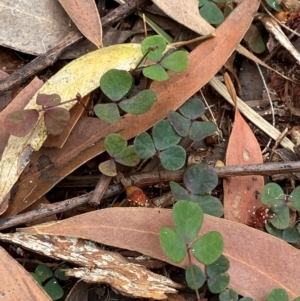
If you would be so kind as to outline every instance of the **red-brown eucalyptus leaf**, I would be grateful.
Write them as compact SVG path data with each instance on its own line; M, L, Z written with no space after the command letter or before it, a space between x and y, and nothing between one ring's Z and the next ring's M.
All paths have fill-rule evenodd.
M5 301L18 300L29 300L50 301L52 300L46 293L43 288L39 285L27 271L15 260L3 249L0 246L0 275L1 279L0 284L0 290L1 300Z
M44 119L45 125L49 133L50 134L55 136L61 134L65 128L67 126L70 119L70 113L67 109L59 107L53 107L55 108L47 109L45 112Z
M189 57L189 68L183 73L170 73L170 79L164 82L154 82L151 87L157 94L158 101L148 112L136 116L129 114L123 117L118 124L110 125L98 119L90 118L79 120L63 149L43 148L39 151L32 154L30 169L23 173L17 187L17 191L11 205L3 216L11 216L23 210L52 188L59 181L85 162L104 151L104 138L111 133L118 133L128 140L150 128L158 121L166 117L169 110L176 110L213 77L226 61L241 40L252 21L255 12L260 4L260 0L243 0L221 25L216 30L216 37L205 41L192 51Z
M264 180L263 176L239 176L235 177L225 178L223 182L224 194L224 214L225 218L234 221L251 225L253 221L253 212L262 205L260 201L257 197L257 192L261 191L264 185ZM227 148L226 157L226 165L242 165L263 163L263 160L260 147L253 133L246 122L243 118L238 110L236 110L234 123Z
M257 301L265 301L270 290L277 287L284 287L292 299L300 295L300 269L296 268L300 265L300 251L283 241L263 232L236 222L205 215L203 225L200 232L200 236L209 231L218 231L223 235L225 249L223 254L230 260L230 287L236 290L239 294L252 297ZM180 264L173 264L165 255L159 243L159 231L162 226L172 226L172 219L171 210L158 208L132 208L111 208L84 214L58 222L52 222L20 230L33 234L43 234L68 236L89 239L107 245L136 251L181 267L186 268L188 264L187 258Z
M23 137L30 133L34 127L37 122L39 115L38 111L34 109L29 109L31 110L20 110L14 111L7 115L4 120L4 126L8 133L11 135L19 137Z
M102 43L102 27L99 14L98 13L97 7L94 0L59 0L60 3L66 11L69 16L84 36L93 43L99 48L103 46Z

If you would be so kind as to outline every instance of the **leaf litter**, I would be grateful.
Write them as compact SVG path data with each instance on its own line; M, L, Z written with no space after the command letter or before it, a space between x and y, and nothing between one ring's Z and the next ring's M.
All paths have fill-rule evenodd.
M152 89L158 93L158 102L151 110L140 117L128 114L115 126L108 126L104 122L83 116L77 123L72 133L61 143L62 149L40 147L47 136L42 129L39 133L39 141L35 144L28 140L23 145L20 155L14 180L2 194L3 205L1 211L7 210L8 193L16 181L20 178L17 191L13 198L13 203L3 216L8 216L16 214L35 202L55 185L59 181L87 161L104 151L103 139L110 133L118 132L127 139L133 138L142 131L150 128L158 121L167 116L168 111L177 109L208 81L216 85L217 80L213 77L238 45L248 27L251 23L253 14L258 9L259 1L243 0L224 23L216 31L216 38L205 42L192 51L189 58L190 65L187 71L180 74L170 73L170 79L166 82L152 84ZM203 232L216 229L221 232L225 241L225 254L230 260L231 287L243 295L249 295L258 300L262 300L270 290L279 283L286 288L291 299L297 297L300 293L294 280L300 277L291 265L300 260L296 249L269 235L241 224L249 222L249 209L259 205L253 191L260 190L263 184L261 175L255 179L251 177L235 177L238 184L233 185L233 178L224 184L224 193L225 217L231 220L213 218L209 216L205 217ZM37 233L42 236L31 236L21 233L1 234L1 240L15 243L38 252L38 248L33 248L35 239L38 244L46 239L45 234L71 236L90 240L116 247L137 251L172 264L164 255L159 247L157 235L161 226L171 224L170 211L165 209L137 208L111 208L81 215L58 222L22 229L25 232ZM260 148L254 136L238 111L239 103L236 107L235 122L227 151L226 165L237 165L262 162ZM142 296L157 299L165 297L165 293L175 292L174 288L181 289L178 285L170 281L166 286L160 286L166 280L157 275L150 274L159 281L150 289L152 283L142 287L146 282L137 284L137 290L131 291L118 281L125 275L120 275L123 260L116 254L110 254L118 264L116 268L118 275L109 284L119 291L134 297ZM162 10L183 24L203 34L210 32L214 29L200 17L185 18L187 12L196 16L198 7L195 0L190 11L179 9L183 2L164 7L164 1L155 1ZM74 14L69 11L70 16L84 35L89 38L98 48L102 46L102 30L98 13L93 18L97 25L90 27L86 24L80 25L76 19L80 14L80 10ZM39 92L64 94L54 89L50 85L61 85L65 78L72 78L74 71L81 75L82 65L88 65L84 55L75 70L70 70L55 80L51 79ZM126 53L119 62L124 70L128 70L139 60L138 45L129 44L133 54ZM79 268L68 273L92 282L94 277L99 277L97 281L106 282L101 273L88 275L85 269ZM86 78L86 82L92 82L91 86L82 88L83 97L96 88L100 75L92 72ZM234 202L228 202L247 190L245 200L236 207L238 211L235 216ZM37 296L40 292L37 285L23 286L24 292ZM67 241L54 237L48 238L49 246L54 243L66 245ZM293 144L285 137L281 143L293 150ZM59 247L58 258L64 260L71 254L61 255L63 248ZM143 271L136 266L138 275L150 275L148 270ZM16 4L9 12L22 12L21 7ZM108 69L115 64L115 58L109 60ZM20 176L29 161L30 156L30 168ZM45 157L48 163L42 166L38 163ZM82 87L79 79L75 79L76 88ZM239 26L235 32L231 30L238 20ZM277 262L277 266L265 264L270 261ZM222 52L217 56L216 52L222 44ZM4 284L8 290L13 284L8 282ZM22 275L27 284L30 277ZM242 133L247 137L241 144ZM1 179L11 177L2 173ZM112 266L109 273L117 273ZM3 258L12 258L3 252ZM77 261L78 265L87 266L92 263L81 264ZM124 274L128 273L129 267L125 267ZM196 24L190 24L190 20L196 20ZM102 255L107 256L109 252L103 251ZM186 267L185 261L180 267ZM38 151L31 155L33 149ZM274 130L274 138L278 133ZM75 244L83 241L75 240ZM84 14L87 9L82 7ZM242 153L242 158L236 153ZM20 280L13 278L19 284ZM3 275L8 271L2 270ZM205 56L205 60L198 59ZM278 262L278 255L282 260ZM94 13L95 7L90 12Z

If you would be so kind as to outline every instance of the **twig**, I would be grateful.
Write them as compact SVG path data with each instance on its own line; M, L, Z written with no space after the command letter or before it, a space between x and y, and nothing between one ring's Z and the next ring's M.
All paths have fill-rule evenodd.
M99 205L101 200L103 197L107 189L112 178L103 174L102 174L93 192L91 198L90 196L89 203L92 205Z
M62 53L68 47L76 42L82 38L81 34L77 32L71 32L56 46L50 50L43 54L37 57L33 60L4 79L0 81L0 94L12 88L13 86L21 83L28 78L34 75L45 68L52 65Z
M8 218L0 219L0 230L6 229L18 225L30 222L45 217L72 209L83 205L89 202L93 192L88 193L71 199L48 205L41 205L36 209L29 212ZM215 172L220 178L247 175L270 175L286 173L299 172L300 170L300 161L296 161L292 162L281 162L239 166L214 167L210 167L211 170ZM184 170L180 170L178 171L168 171L141 173L128 177L126 180L135 184L136 186L143 187L156 184L160 182L168 183L171 181L181 182L183 176ZM110 185L105 192L103 198L107 198L121 193L124 189L122 185Z
M300 34L297 32L293 30L292 29L281 22L270 12L264 4L265 3L261 3L261 4L269 16L273 19L281 26L295 35L299 37L300 37Z
M256 62L255 62L258 69L260 75L263 82L264 88L265 86L266 92L268 97L271 110L272 118L272 125L275 129L275 119L273 103L271 98L269 90L264 77L260 67L258 63ZM265 150L268 150L272 140L272 138L270 138L268 143L266 147L265 146ZM261 152L264 153L264 151Z
M288 128L286 127L276 140L275 143L275 144L272 149L269 157L269 161L271 161L275 152L279 146L281 141L282 141L282 139L286 136L288 132Z

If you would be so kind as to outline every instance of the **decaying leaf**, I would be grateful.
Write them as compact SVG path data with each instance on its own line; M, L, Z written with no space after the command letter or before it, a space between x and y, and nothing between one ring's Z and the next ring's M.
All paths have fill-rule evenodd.
M260 192L264 186L264 180L263 176L253 176L241 176L225 178L223 182L224 194L224 215L227 219L250 225L252 222L253 217L252 213L259 207L262 205L260 201L257 197L257 192ZM237 109L237 99L233 85L228 74L225 72L224 77L227 88L235 105L235 115L233 128L229 140L226 153L226 166L235 165L259 164L264 162L263 160L260 147L252 131Z
M249 296L259 301L265 301L268 294L273 288L283 287L288 293L290 298L294 299L300 295L299 281L300 277L300 269L294 268L300 265L300 251L283 241L263 232L236 222L205 215L204 222L199 235L202 235L210 231L218 231L222 234L224 241L224 255L230 260L230 287L237 291L240 295ZM100 210L57 222L52 222L20 230L32 234L40 234L59 235L83 238L115 247L133 250L160 260L185 268L188 264L187 257L181 264L175 264L168 259L159 244L159 231L162 226L173 227L172 211L160 208L141 208L132 207L128 208L112 208ZM196 261L193 263L200 265Z
M197 0L182 1L180 0L167 1L163 0L153 0L154 3L163 11L174 20L181 24L202 35L207 35L215 30L206 20L202 18L199 12L199 1Z
M62 101L73 99L79 92L83 97L99 86L99 79L109 69L115 68L128 70L141 59L140 45L136 44L126 44L122 45L111 46L92 52L78 59L73 61L62 69L45 83L42 87L33 97L24 109L37 109L36 98L38 94L57 94L61 96ZM41 113L39 119L33 131L26 136L22 138L11 136L3 153L0 163L0 205L9 198L9 193L11 189L28 163L31 153L40 149L47 137L47 133ZM69 109L77 102L68 102L59 107ZM7 206L0 208L0 214L6 210Z
M46 293L42 288L24 268L15 260L3 249L0 246L0 273L1 277L0 286L0 290L1 300L5 301L16 300L29 300L50 301L52 300Z
M41 1L37 0L12 0L8 1L4 0L0 0L1 21L2 25L0 29L0 45L7 47L26 53L37 55L42 54L56 45L66 36L72 31L78 31L61 6L57 1L49 0L45 0Z
M54 149L44 149L33 155L31 162L31 168L22 176L21 180L17 185L17 192L12 203L5 216L13 215L21 211L43 195L60 180L83 163L104 151L104 138L111 133L118 133L128 140L141 132L150 128L158 121L166 117L169 110L176 110L190 97L194 94L218 71L228 58L242 38L245 32L250 25L254 14L261 2L257 0L243 0L224 22L216 30L216 37L205 41L194 50L189 57L189 66L187 70L181 73L170 73L170 79L165 82L155 82L151 88L157 93L158 101L149 111L141 115L135 116L128 114L116 125L110 125L97 119L91 118L80 120L63 148L59 151Z
M95 1L91 0L59 0L60 3L66 11L72 20L76 25L83 35L93 43L99 48L103 46L102 41L102 28L100 18L97 7Z
M12 242L25 248L46 256L56 259L67 261L82 267L71 269L66 272L67 275L79 278L85 282L94 283L105 283L110 285L115 289L123 294L133 297L150 298L157 300L161 300L166 298L166 293L175 294L182 286L163 276L156 274L137 264L130 263L123 257L119 254L103 250L94 243L90 241L81 240L74 238L66 238L54 236L50 237L30 235L25 233L12 233L8 234L0 234L0 240L8 242ZM1 279L7 277L6 273L2 275L0 270ZM15 297L10 300L16 300Z

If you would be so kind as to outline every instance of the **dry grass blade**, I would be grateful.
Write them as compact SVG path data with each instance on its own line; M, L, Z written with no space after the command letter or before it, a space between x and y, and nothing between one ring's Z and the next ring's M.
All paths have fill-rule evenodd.
M237 96L237 100L238 108L243 115L245 116L259 128L275 140L278 138L281 133L258 114L252 109L243 101L239 98ZM228 92L224 84L221 83L218 79L214 78L210 80L210 85L231 104L234 105L229 93ZM281 144L284 147L288 148L293 151L294 147L294 144L286 137L282 139Z
M259 18L263 23L268 31L272 34L273 34L277 41L290 52L291 55L296 59L298 64L300 64L300 54L290 41L286 36L279 25L275 20L268 16L264 15L260 15Z
M236 92L230 77L226 71L223 76L225 84L233 102L235 107L236 110L237 108L237 97Z

